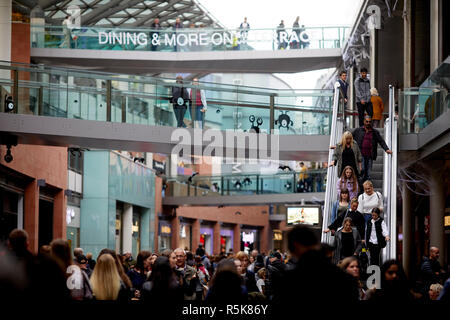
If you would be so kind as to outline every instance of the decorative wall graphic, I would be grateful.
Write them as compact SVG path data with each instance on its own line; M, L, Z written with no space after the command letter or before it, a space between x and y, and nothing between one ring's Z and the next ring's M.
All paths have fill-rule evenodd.
M278 129L284 128L288 130L291 129L288 127L292 126L291 127L293 126L293 122L290 117L287 113L288 111L283 112L279 116L277 120L275 120L275 125L278 125Z
M254 115L250 115L249 120L252 126L251 127L249 131L251 132L260 133L260 128L259 128L263 123L263 119L260 117L256 118ZM255 126L255 122L256 120L256 124Z

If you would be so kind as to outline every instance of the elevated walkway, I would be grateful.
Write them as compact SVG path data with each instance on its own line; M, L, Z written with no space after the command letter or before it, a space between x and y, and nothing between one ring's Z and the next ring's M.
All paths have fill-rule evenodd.
M168 52L130 51L125 53L121 51L66 49L32 48L31 55L34 62L64 67L72 67L89 70L136 74L161 73L167 72L174 73L264 73L303 72L335 67L341 59L341 48L292 50L268 51L228 51L206 52Z
M341 59L341 48L345 45L349 28L344 26L332 27L316 27L292 29L254 29L247 31L236 29L199 28L175 29L170 28L154 30L150 29L110 28L87 26L69 29L57 26L47 26L31 25L31 56L35 62L57 66L72 67L101 71L138 74L171 72L176 73L222 73L226 72L247 73L301 72L335 67Z
M18 142L35 144L169 153L177 146L182 147L192 154L224 156L238 152L244 157L264 158L264 154L284 160L296 159L321 161L326 159L330 121L332 92L328 90L283 90L204 83L197 85L185 82L184 87L190 90L204 90L208 106L203 123L204 129L192 129L196 114L189 107L182 120L184 128L177 128L177 120L173 111L171 89L182 86L171 79L131 76L29 65L0 63L0 88L2 96L10 95L15 104L13 113L0 113L0 131L2 135L13 135L18 137ZM214 141L217 148L214 154L205 154L204 149Z

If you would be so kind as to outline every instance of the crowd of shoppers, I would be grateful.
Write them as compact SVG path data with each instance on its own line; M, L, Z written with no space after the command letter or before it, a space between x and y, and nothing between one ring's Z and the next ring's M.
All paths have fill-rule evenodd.
M415 299L450 301L449 282L438 261L439 252L438 248L431 248L429 257L424 260L421 268L426 292L415 292L407 279L399 262L394 260L385 262L381 267L381 288L366 287L357 254L361 249L360 231L352 226L352 218L348 215L343 218L343 227L336 231L336 246L338 254L330 258L328 246L320 243L314 230L304 225L295 226L288 233L289 256L276 250L266 255L254 249L250 254L240 251L235 253L222 251L219 255L208 257L201 246L195 253L179 248L158 253L140 252L134 261L129 253L121 255L110 249L105 248L99 253L94 266L92 257L86 258L81 248L76 248L72 253L66 240L56 239L51 242L49 251L41 250L37 256L29 251L28 235L24 230L14 229L8 238L8 248L1 249L0 262L0 297L6 301L20 297L20 301L44 301L51 299L52 303L74 300L101 300L124 301L139 300L149 304L169 301L174 304L186 300L195 300L215 303L255 301L270 301L288 303L299 301L306 302L323 301L348 303L360 300L372 300L380 302L401 301L411 301ZM372 241L377 237L378 244L383 240L378 237L377 224L379 220L378 210L373 210L374 231L368 227L366 240ZM327 288L335 288L339 293L334 290L323 290Z

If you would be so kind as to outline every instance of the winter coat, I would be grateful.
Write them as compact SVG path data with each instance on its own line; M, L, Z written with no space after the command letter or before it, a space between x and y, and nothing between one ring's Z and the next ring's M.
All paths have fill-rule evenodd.
M359 77L355 80L354 84L356 100L357 103L362 101L363 99L366 103L370 101L371 96L370 91L370 80L366 78L364 79L360 77Z
M381 144L380 145L385 151L389 150L388 146L384 140L381 136L378 130L374 129L371 130L373 131L372 138L372 157L373 161L375 161L377 157L377 144ZM361 128L356 128L353 132L353 136L354 140L358 143L359 149L362 149L363 139L364 141L364 136L366 132L364 127L359 127Z
M338 170L338 174L340 174L343 169L342 166L342 154L344 150L345 145L344 147L342 144L337 144L336 148L334 152L332 160L336 163L337 161ZM355 163L357 167L356 168L357 172L356 173L358 177L360 173L358 164L362 162L362 156L360 150L360 148L358 144L354 142L352 148L353 152L355 156Z
M335 264L338 264L341 259L342 241L342 232L343 228L340 228L335 234L334 238L334 242L335 252L333 259ZM362 248L361 239L359 232L356 227L352 227L352 230L354 242L355 253L359 254Z

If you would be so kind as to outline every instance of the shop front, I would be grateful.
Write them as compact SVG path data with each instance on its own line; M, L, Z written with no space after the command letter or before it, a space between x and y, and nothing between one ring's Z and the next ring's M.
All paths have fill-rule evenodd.
M220 251L223 252L229 252L229 250L233 248L234 232L234 230L230 227L228 227L222 226L220 230L220 243L221 243L220 247Z
M209 226L203 225L201 225L200 230L200 237L199 244L200 244L204 247L205 251L209 255L213 253L213 228Z
M159 221L158 230L158 247L160 252L161 252L167 249L171 249L172 233L172 227L170 223L165 221Z
M193 251L192 244L192 224L188 222L185 220L181 220L180 222L179 243L179 247L189 251Z
M256 228L248 227L242 227L241 230L241 246L240 250L249 253L254 249L259 250L259 233L257 229Z

